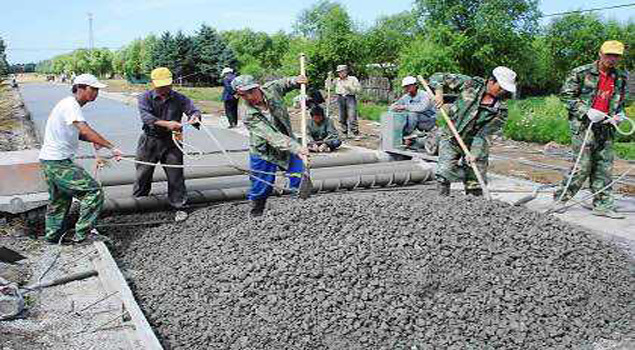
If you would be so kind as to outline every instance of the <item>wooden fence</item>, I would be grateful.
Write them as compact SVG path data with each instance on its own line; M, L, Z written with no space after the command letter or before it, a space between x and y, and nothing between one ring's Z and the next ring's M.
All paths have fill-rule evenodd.
M378 102L388 102L392 103L401 96L401 90L396 90L391 87L391 82L388 78L380 77L371 77L364 79L360 82L362 86L362 99L367 100Z

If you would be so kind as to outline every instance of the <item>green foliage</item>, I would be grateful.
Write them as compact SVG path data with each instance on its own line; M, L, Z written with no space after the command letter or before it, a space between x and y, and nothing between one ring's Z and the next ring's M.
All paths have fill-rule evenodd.
M271 36L264 32L255 32L250 29L242 29L222 32L221 35L235 53L237 58L237 67L242 74L249 74L254 76L259 79L269 73L270 74L279 68L284 54L288 50L290 37L282 31L276 33Z
M420 36L401 51L399 59L399 75L403 77L409 75L421 75L426 78L436 72L453 72L460 71L458 63L454 58L448 47L442 46Z
M635 142L631 142L629 143L617 143L614 145L614 149L617 156L622 159L631 160L635 160Z
M360 103L358 107L359 118L364 119L375 121L379 122L381 119L381 115L387 112L388 104L374 103L366 102L368 103Z
M419 15L420 21L426 24L426 33L438 43L449 47L461 67L461 72L470 75L487 76L495 66L505 65L520 72L526 59L525 53L531 50L531 44L534 36L538 30L538 21L540 14L537 0L485 0L481 1L463 0L450 1L442 0L415 0L415 11Z
M236 64L236 59L233 50L223 40L218 32L213 28L203 24L197 33L194 40L194 47L196 67L198 74L198 80L208 85L218 85L220 82L220 73L224 67L234 67Z
M600 45L607 40L620 40L629 46L629 50L624 56L625 60L624 64L625 68L633 69L635 62L634 54L635 36L635 27L632 21L626 25L622 25L614 21L602 21L595 13L585 14L574 13L554 19L546 29L545 41L548 46L553 66L551 71L553 79L557 81L562 81L571 69L597 60Z
M560 144L570 144L570 135L567 112L564 106L556 96L550 96L546 98L531 98L523 100L513 100L509 102L509 117L504 129L504 134L506 137L514 140L543 143L554 141Z
M316 38L323 29L323 27L327 21L326 17L333 10L342 7L339 3L327 0L320 0L300 13L296 21L293 26L294 34L313 39Z
M416 35L421 31L417 25L417 19L413 12L409 11L405 11L394 15L381 17L376 22L374 26L367 31L364 42L366 46L365 50L368 54L367 58L369 62L377 64L380 69L381 75L390 79L394 79L397 75L397 71L395 63L399 61L399 57L404 47L408 46L410 42L414 40Z

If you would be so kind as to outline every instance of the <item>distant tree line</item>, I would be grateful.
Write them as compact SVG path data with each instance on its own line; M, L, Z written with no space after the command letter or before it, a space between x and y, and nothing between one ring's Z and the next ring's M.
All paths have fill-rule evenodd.
M165 66L173 70L177 82L218 85L222 68L228 66L265 80L277 76L299 74L299 53L307 54L309 79L320 81L339 64L348 64L357 76L375 75L395 79L412 74L429 75L437 71L449 71L486 77L495 66L506 65L518 72L522 94L544 94L556 91L569 70L576 66L596 60L600 44L606 40L619 40L627 44L628 51L622 64L629 70L635 66L635 24L632 19L625 23L605 19L594 13L583 14L577 13L556 17L548 24L541 26L538 0L415 0L412 10L378 18L371 26L355 23L343 5L335 1L321 0L301 12L295 22L291 33L279 32L272 34L245 29L220 32L204 24L192 35L166 32L158 36L152 35L134 41L114 53L106 49L80 50L39 63L38 72L53 73L91 72L101 76L121 75L131 80L143 80L154 67Z

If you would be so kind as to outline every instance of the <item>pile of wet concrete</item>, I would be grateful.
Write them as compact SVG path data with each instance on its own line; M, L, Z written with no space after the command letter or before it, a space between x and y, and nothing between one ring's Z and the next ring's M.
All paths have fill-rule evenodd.
M296 199L272 200L270 211L258 221L247 218L245 204L206 208L193 213L186 223L149 228L108 229L118 240L114 252L123 270L129 274L137 299L167 349L528 349L591 348L600 341L620 341L633 336L635 307L634 263L625 253L585 231L556 219L502 203L470 197L441 198L426 191L402 191L398 192L324 195L304 201Z

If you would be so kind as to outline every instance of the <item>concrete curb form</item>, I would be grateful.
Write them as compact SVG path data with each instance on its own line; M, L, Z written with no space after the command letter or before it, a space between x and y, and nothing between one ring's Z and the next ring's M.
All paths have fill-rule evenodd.
M162 350L163 348L142 311L136 301L121 272L105 244L99 241L94 243L99 258L93 261L98 272L101 280L107 293L117 292L122 304L122 308L127 311L133 329L129 334L131 341L131 349Z

